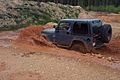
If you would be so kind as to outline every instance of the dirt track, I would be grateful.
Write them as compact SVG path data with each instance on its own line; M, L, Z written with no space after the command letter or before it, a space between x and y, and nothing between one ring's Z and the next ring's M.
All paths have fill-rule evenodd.
M0 62L1 60L0 69L0 79L3 80L119 80L120 78L120 72L116 70L94 63L89 62L85 62L81 59L68 58L60 56L50 55L52 54L47 54L40 52L33 52L29 53L29 51L25 50L24 51L20 49L0 48Z
M111 42L105 47L98 50L96 54L90 54L92 53L84 54L77 52L64 49L58 48L54 46L48 46L52 44L39 35L39 30L43 30L40 28L33 29L32 27L14 32L1 32L0 35L0 79L3 80L59 80L57 79L64 80L120 80L120 32L120 23L111 22L111 23L113 27L113 37ZM34 39L40 42L38 46L33 40L32 42L32 40ZM46 25L48 26L44 26L44 28L52 27L50 26L52 25ZM25 34L19 34L21 33L19 32L23 33Z
M120 53L120 48L119 35L117 36L115 35L119 34L119 30L120 28L117 23L112 23L114 27L113 29L113 33L114 33L113 39L110 44L107 45L107 47L100 50L99 49L99 54L91 54L89 53L84 55L84 54L77 52L59 48L48 47L39 45L35 45L27 44L19 42L16 43L16 39L18 39L18 36L20 31L14 32L4 32L0 33L0 41L3 42L0 46L0 79L3 80L54 80L58 79L63 80L80 80L78 79L87 80L111 80L119 80L120 78ZM92 72L92 76L91 74Z

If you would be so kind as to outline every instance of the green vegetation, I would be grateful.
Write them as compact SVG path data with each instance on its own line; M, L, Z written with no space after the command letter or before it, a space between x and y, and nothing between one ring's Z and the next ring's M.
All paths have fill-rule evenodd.
M17 13L18 12L19 12L21 16L20 15L20 20L21 18L23 22L24 20L24 24L28 24L26 25L33 24L38 25L45 24L49 22L57 22L61 19L66 18L78 18L80 11L80 9L74 8L70 7L72 6L68 6L60 5L62 4L57 5L53 3L49 3L50 2L46 3L43 3L39 5L42 7L35 8L35 4L34 4L31 6L30 7L31 3L24 4L17 7L18 9Z
M80 11L81 13L81 8L75 7L68 5L66 7L66 5L51 3L53 2L48 2L44 3L44 2L39 3L35 1L25 1L20 5L18 5L13 8L9 8L12 10L14 11L12 12L16 12L19 14L15 15L17 17L12 17L12 19L15 21L13 22L17 24L13 25L9 24L7 25L3 25L3 27L0 27L0 30L14 30L25 27L32 24L33 25L43 25L49 22L55 22L57 23L60 19L67 18L78 18L79 16ZM9 13L10 15L13 13ZM7 17L9 18L8 15ZM14 16L14 14L12 15Z
M120 12L120 0L32 0L35 1L42 2L40 1L49 2L49 1L52 2L59 3L63 4L68 5L80 6L86 9L87 7L87 10L101 11L108 12L112 12L116 13Z
M118 13L119 15L120 11L120 6L117 6L117 7L113 5L108 5L110 6L91 6L87 7L87 10L100 11L107 12L111 12Z

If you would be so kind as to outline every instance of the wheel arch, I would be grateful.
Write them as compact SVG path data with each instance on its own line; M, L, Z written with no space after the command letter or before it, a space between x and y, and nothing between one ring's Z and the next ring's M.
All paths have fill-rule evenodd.
M91 52L91 50L87 44L83 41L77 40L73 40L71 43L70 48L71 48L73 44L78 44L76 43L84 45L87 51L87 52Z
M81 44L85 46L85 43L83 41L77 40L73 40L70 45L71 48L73 44L78 44L76 43Z

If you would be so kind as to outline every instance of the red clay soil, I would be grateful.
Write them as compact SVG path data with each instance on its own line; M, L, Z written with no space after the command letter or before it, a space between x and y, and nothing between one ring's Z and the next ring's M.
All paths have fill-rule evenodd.
M52 27L50 26L45 26L47 25L43 26L39 26L31 25L26 28L20 31L20 34L17 40L15 41L19 43L21 42L24 43L31 45L35 45L44 46L51 47L55 47L55 45L54 45L50 42L46 40L42 35L41 37L41 31L49 27L50 28Z

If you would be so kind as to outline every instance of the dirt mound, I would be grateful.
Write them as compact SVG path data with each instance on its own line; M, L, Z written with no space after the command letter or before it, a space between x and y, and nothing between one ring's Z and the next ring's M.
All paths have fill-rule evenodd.
M49 27L52 27L50 26L38 26L33 25L29 26L26 28L20 31L20 34L17 40L17 42L20 42L25 43L31 45L35 45L44 46L51 47L55 47L52 43L48 41L41 35L41 31Z

